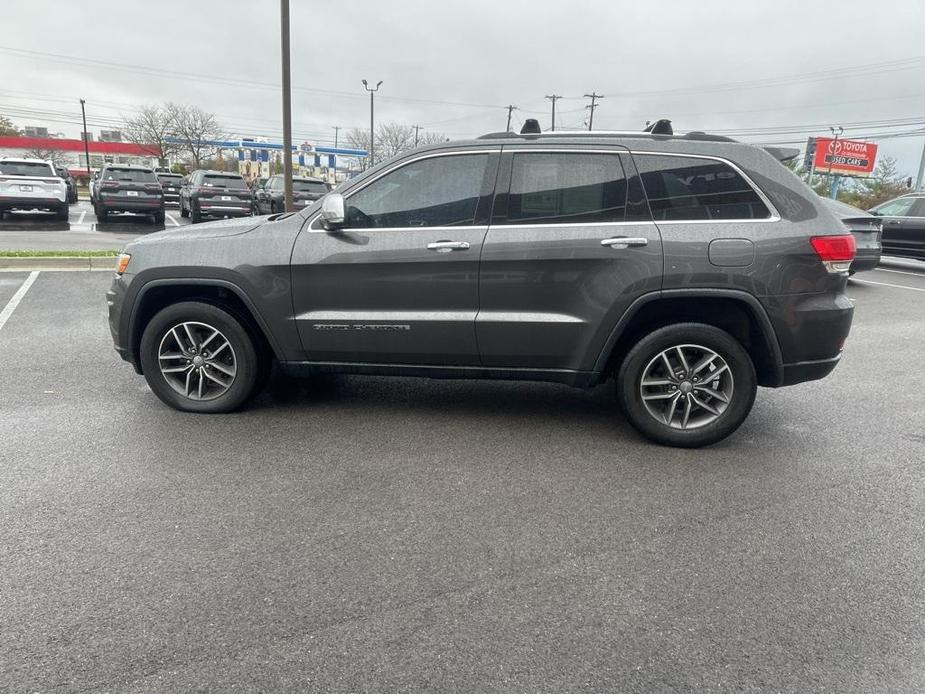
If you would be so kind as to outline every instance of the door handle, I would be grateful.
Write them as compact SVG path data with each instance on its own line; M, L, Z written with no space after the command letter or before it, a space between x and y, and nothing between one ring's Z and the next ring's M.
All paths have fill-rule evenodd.
M625 237L615 237L604 239L600 242L602 246L617 248L638 247L645 246L649 243L647 238Z
M459 241L440 241L427 244L427 248L439 252L449 252L455 250L468 250L470 246L469 242Z

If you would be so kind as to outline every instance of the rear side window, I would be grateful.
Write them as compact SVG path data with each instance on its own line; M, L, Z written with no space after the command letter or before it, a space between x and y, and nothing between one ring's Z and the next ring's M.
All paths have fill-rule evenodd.
M106 181L147 182L158 182L153 172L149 170L129 169L107 168L102 179Z
M756 191L737 171L727 164L718 160L670 156L633 154L647 196L654 220L659 221L739 220L771 218L771 213Z
M0 161L0 174L5 175L48 177L52 177L55 175L50 165L42 162L4 162Z
M211 187L230 188L241 189L246 188L246 184L241 177L232 176L204 175L202 182L203 186Z
M563 153L514 153L506 223L517 224L581 223L619 222L625 219L627 184L619 154L590 154L561 152Z

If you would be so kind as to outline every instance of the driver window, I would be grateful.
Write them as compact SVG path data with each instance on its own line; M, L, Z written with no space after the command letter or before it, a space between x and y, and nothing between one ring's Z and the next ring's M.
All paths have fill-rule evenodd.
M413 162L391 172L346 199L346 228L395 228L473 225L489 154L466 154L434 157Z

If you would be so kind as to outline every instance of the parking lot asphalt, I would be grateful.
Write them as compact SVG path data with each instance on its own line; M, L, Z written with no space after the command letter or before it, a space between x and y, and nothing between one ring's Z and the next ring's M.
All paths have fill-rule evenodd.
M0 691L739 691L922 692L925 688L925 370L925 272L875 270L850 283L856 318L842 363L828 379L781 390L761 389L753 413L736 435L707 450L658 448L639 439L617 412L610 383L588 392L552 384L329 377L289 383L277 378L251 408L231 416L197 416L168 410L111 348L104 296L110 273L41 272L0 331ZM26 273L0 273L0 310L26 280Z
M68 222L56 222L50 213L37 212L25 213L8 213L0 222L0 250L117 250L132 240L145 234L186 225L190 221L180 216L179 207L167 206L165 224L155 226L148 215L116 214L105 223L99 223L88 200L81 200L70 206Z

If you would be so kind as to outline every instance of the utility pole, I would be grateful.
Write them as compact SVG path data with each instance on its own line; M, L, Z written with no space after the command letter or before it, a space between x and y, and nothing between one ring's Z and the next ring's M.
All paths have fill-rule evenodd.
M338 139L339 131L341 128L341 126L333 126L335 133L334 148L337 149L338 145Z
M81 98L80 102L82 114L83 128L83 136L85 153L88 176L88 186L91 173L91 168L90 163L88 142L89 134L87 130L85 110L85 100ZM921 179L921 170L919 178Z
M518 107L514 105L509 105L507 108L508 113L507 118L506 132L510 132L510 127L512 114L513 110L518 110Z
M593 121L594 111L598 104L596 103L598 99L604 98L604 95L597 94L595 91L590 94L584 94L585 98L591 98L591 104L585 107L590 110L590 114L588 124L588 130L591 131L593 127Z
M546 95L545 98L551 100L552 104L551 131L555 131L556 125L556 118L555 114L556 108L556 101L562 98L562 96L553 94L551 95Z
M830 185L830 198L836 199L838 190L837 185L834 185L832 179L832 170L837 150L837 144L839 136L843 133L843 129L840 125L836 127L829 127L834 137L831 147L832 147L831 153L832 152L827 173L827 177Z
M367 80L363 79L362 82L365 88L370 94L370 150L368 155L369 159L369 169L375 164L374 151L374 96L383 82L381 79L374 88L369 87Z
M281 47L282 75L283 139L283 154L285 195L284 200L285 211L293 211L292 150L291 97L290 48L290 23L289 0L281 0Z
M419 132L422 128L422 126L416 125L413 126L415 133L414 143L414 147L418 147L419 137Z
M923 181L923 174L925 174L925 146L923 146L922 158L921 158L917 177L915 186L915 190L917 191L921 190L922 185Z

